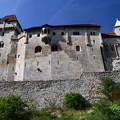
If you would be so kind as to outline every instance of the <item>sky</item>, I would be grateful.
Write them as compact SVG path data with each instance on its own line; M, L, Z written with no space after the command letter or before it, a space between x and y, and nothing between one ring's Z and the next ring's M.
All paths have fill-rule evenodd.
M3 16L15 14L17 17L23 29L35 26L40 26L44 24L56 25L67 24L97 24L101 25L101 32L111 32L113 29L116 19L120 19L120 0L0 0L0 12L1 10L0 18L4 17Z

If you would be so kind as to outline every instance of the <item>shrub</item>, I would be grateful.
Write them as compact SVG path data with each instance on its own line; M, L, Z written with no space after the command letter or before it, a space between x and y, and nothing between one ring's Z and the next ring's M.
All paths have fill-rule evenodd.
M78 109L76 110L81 109L85 109L90 106L90 103L86 100L85 99L83 96L77 93L69 93L65 95L64 102L64 104L67 108Z
M117 103L113 102L114 103L110 102L106 101L108 102L102 102L98 104L95 105L94 110L93 112L88 115L85 119L86 120L120 120L120 102L115 102Z
M101 83L100 84L101 88L100 86L100 92L104 94L108 99L108 100L112 101L112 93L115 87L115 81L114 83L113 78L105 77L103 78L101 78Z
M0 98L0 120L29 120L30 115L28 115L29 111L28 113L28 107L26 103L22 100L20 96L10 95L9 96L1 97Z

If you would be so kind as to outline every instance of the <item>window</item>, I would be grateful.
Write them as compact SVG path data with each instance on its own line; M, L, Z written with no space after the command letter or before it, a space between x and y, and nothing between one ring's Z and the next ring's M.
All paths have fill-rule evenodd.
M21 55L18 55L18 59L20 56Z
M54 31L53 33L54 37L56 34Z
M3 48L4 46L4 42L2 41L0 41L0 48Z
M4 31L2 31L1 36L4 36L5 32L4 34Z
M42 48L41 46L37 46L35 49L35 53L37 53L41 52Z
M44 29L44 34L47 34L47 29Z
M49 37L44 37L43 39L42 37L42 42L44 42L46 44L50 44L51 42L51 38Z
M48 28L48 34L50 34L50 30Z
M90 32L90 35L96 35L96 33L94 32Z
M58 51L58 46L56 45L52 45L51 50L52 51Z
M80 51L80 46L76 46L76 51Z
M32 38L32 34L29 34L29 38Z
M40 37L40 33L39 34L38 32L37 37Z
M95 44L95 40L93 40L93 44Z
M78 32L73 32L73 35L80 35L80 33Z
M61 35L64 35L64 32L61 32Z

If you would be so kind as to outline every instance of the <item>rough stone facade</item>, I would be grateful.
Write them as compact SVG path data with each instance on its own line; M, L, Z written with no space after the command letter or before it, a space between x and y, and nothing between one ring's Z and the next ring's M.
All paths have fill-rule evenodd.
M120 44L119 27L118 20L113 33L100 33L100 26L95 24L89 24L67 25L57 25L53 26L49 25L45 25L37 27L28 28L23 30L20 25L15 15L7 16L0 19L0 81L38 81L42 80L46 81L50 80L69 79L79 79L80 75L84 72L101 72L117 70L119 69Z
M37 107L42 108L46 107L52 104L55 104L61 106L63 105L63 99L65 94L73 92L74 93L78 93L82 94L85 98L92 102L95 102L99 100L100 94L99 96L97 91L98 85L99 82L100 84L100 77L113 77L116 82L120 83L120 73L119 71L117 72L100 72L94 73L96 72L90 73L91 72L82 73L79 79L75 79L69 80L68 79L64 80L59 80L41 81L30 81L32 80L26 81L13 81L9 82L9 81L4 82L0 82L0 96L5 96L11 94L21 95L23 99L24 98L26 100L34 101L35 105L37 105Z

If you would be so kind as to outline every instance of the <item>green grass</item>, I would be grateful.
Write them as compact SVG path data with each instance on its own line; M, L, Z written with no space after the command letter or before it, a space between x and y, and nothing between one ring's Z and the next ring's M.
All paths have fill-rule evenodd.
M80 110L72 110L68 109L70 110L65 109L67 110L63 109L65 110L59 109L52 109L48 108L50 109L45 109L38 111L33 111L33 118L30 120L81 120L85 117L87 113L91 112L91 110L82 111Z

